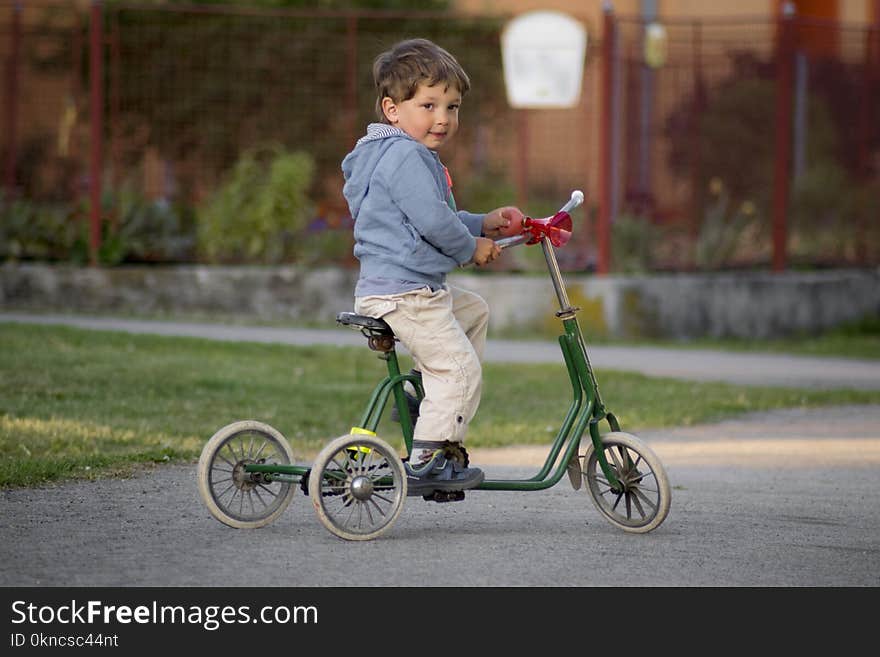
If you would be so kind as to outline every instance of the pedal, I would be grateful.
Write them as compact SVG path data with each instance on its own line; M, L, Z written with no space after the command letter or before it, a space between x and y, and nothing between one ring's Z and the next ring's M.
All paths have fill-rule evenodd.
M461 501L465 499L465 491L462 490L458 491L441 491L437 490L427 495L423 495L423 499L426 501L432 501L441 503Z

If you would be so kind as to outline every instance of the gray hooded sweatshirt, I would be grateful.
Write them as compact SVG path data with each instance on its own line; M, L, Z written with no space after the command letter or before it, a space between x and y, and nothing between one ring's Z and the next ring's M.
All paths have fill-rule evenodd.
M475 250L475 237L480 236L484 215L455 210L445 170L437 154L395 127L375 122L341 163L345 181L343 192L354 220L354 254L360 262L360 273L354 296L396 294L427 286L436 291L444 285L447 273L470 260Z

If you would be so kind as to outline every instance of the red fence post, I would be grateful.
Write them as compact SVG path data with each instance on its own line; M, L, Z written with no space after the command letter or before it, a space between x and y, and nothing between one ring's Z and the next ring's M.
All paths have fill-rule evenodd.
M4 186L10 198L15 194L16 180L17 141L16 137L18 100L18 81L20 60L21 24L22 3L17 1L12 5L11 46L7 63L5 123L4 130L6 135L5 144L6 159L4 169Z
M103 20L101 0L92 0L90 19L90 174L89 178L90 194L90 265L96 265L101 241L101 207L102 185L101 176L103 163L102 159L103 107Z
M773 233L772 271L781 272L786 268L787 252L787 218L789 202L792 136L793 68L793 21L794 9L793 4L786 2L778 22L778 44L776 56L777 79L776 84L775 141L773 207Z
M703 146L700 127L701 118L707 104L706 89L703 76L702 55L703 45L702 41L703 29L702 21L696 20L691 23L692 33L694 91L692 105L690 109L690 135L689 144L691 160L690 168L691 194L690 234L697 245L704 220L705 208L705 196L704 179L702 167L703 153Z
M599 136L600 144L599 167L599 202L597 226L597 261L596 274L605 275L609 273L611 261L611 220L614 190L613 185L614 177L612 169L613 164L612 151L614 128L613 105L613 83L616 28L612 4L606 1L603 6L603 25L601 83L601 102Z
M873 92L877 82L880 65L880 0L876 0L876 10L875 23L866 28L864 64L862 79L862 96L860 104L858 150L858 184L869 184L872 170L871 157L869 146L872 142L873 133L876 129L875 124L877 112L880 111ZM862 205L857 216L856 225L855 248L857 265L864 266L868 265L868 247L867 232L869 224L868 208Z
M357 73L358 59L357 55L358 45L358 21L357 14L351 12L346 19L346 100L347 121L346 130L349 141L349 146L352 147L357 139L359 126L357 125L358 111L358 92Z

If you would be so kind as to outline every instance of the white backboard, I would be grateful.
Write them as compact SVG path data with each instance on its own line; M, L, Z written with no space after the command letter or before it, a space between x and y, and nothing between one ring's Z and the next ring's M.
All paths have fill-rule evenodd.
M524 13L511 20L506 26L501 36L502 58L508 101L513 108L566 108L576 106L579 101L587 40L586 30L580 22L563 12L541 10Z

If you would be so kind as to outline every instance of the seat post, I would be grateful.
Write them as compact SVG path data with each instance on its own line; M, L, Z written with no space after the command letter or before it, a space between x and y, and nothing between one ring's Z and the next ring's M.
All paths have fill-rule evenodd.
M414 428L408 410L408 406L403 385L409 375L401 375L399 362L395 347L396 338L390 326L382 319L349 312L342 312L337 315L337 323L354 328L358 328L367 339L369 348L378 352L378 358L386 362L388 377L379 384L369 404L362 423L363 428L371 425L374 429L383 410L377 406L379 401L387 399L387 386L391 385L395 405L400 415L400 424L408 455L411 451Z
M397 381L392 387L393 399L399 414L399 420L406 448L407 457L412 451L412 444L414 429L408 410L408 405L403 385L405 378L401 378L401 373L397 353L392 340L392 344L390 349L379 354L379 358L385 360L389 378L392 381Z

